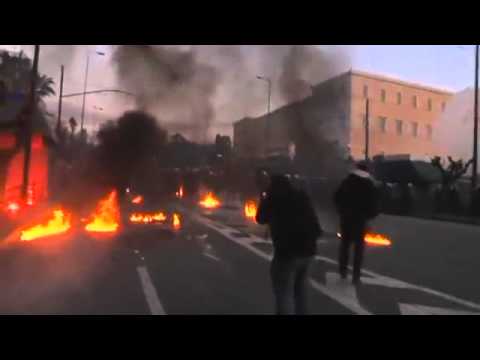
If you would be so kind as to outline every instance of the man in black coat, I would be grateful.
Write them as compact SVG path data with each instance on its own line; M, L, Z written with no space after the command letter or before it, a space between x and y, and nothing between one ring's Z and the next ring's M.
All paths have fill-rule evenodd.
M340 218L341 238L339 253L339 269L340 275L344 280L347 276L347 272L350 248L352 244L354 245L353 284L359 284L360 280L364 249L364 237L366 233L368 222L379 214L379 195L373 180L368 172L366 165L360 163L355 170L351 172L341 184L334 196L335 204Z
M276 314L307 314L307 291L308 270L316 251L316 240L323 233L310 200L305 192L294 188L287 177L280 175L272 176L270 186L266 193L262 196L256 218L258 224L267 224L270 229L274 250L274 255L270 270L276 305Z

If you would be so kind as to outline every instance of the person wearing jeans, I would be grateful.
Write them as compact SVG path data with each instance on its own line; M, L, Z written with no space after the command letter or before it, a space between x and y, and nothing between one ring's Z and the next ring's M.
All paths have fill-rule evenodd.
M307 286L309 269L316 251L316 240L323 233L310 200L303 190L294 188L286 176L278 175L272 176L270 186L266 193L262 196L255 220L260 224L269 225L274 250L274 254L270 270L273 292L275 299L275 312L279 315L295 314L304 315L308 313L307 302Z

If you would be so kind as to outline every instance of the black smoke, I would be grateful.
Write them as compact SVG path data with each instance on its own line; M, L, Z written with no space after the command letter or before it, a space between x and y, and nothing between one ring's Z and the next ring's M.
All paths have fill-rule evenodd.
M113 59L120 84L136 95L137 107L141 110L158 115L162 125L172 132L180 132L192 139L199 141L204 141L215 115L213 100L218 80L218 74L214 67L198 61L197 54L195 48L184 50L175 47L144 45L123 45L116 48Z

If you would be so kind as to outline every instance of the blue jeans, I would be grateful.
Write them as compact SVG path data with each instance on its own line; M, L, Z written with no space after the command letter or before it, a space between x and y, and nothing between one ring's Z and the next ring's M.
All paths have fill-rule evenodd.
M275 309L277 315L287 315L292 314L303 315L307 315L307 291L308 271L313 257L299 257L286 259L275 256L272 261L270 270L273 290L275 299Z

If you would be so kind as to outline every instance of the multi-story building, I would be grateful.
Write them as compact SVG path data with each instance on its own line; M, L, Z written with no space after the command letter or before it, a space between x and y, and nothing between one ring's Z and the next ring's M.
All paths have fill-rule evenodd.
M306 135L311 139L320 138L337 142L348 150L355 160L365 157L367 100L368 98L369 152L370 157L381 154L387 155L406 154L422 157L429 157L437 154L444 155L432 139L441 114L453 93L447 91L383 76L357 71L349 71L312 87L312 94L302 101L279 108L270 114L255 118L244 118L234 124L234 146L239 155L258 157L276 151L287 152L292 143L298 145Z

